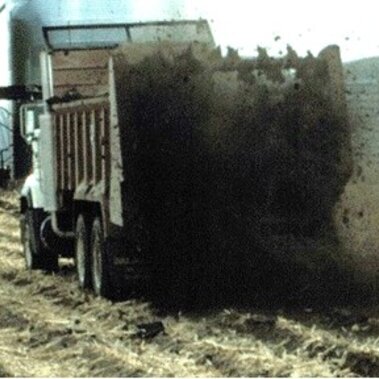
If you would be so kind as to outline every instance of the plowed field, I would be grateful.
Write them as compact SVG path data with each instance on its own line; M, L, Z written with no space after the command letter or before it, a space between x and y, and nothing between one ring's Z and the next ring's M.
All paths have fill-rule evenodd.
M279 309L259 309L252 305L243 309L231 308L184 313L163 311L142 300L132 300L113 303L78 291L73 264L69 260L61 262L62 269L59 274L51 275L40 272L27 272L24 268L22 249L19 239L19 216L17 210L17 195L13 192L2 192L0 199L0 376L49 376L70 377L93 376L204 376L379 376L379 312L375 309L359 309L354 306L313 308L296 307ZM163 331L154 333L147 339L142 330L155 326L140 327L155 322L162 322Z

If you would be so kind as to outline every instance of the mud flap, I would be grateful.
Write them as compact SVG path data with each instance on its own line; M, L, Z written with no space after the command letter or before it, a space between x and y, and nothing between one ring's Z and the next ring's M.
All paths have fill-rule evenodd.
M134 258L133 259L128 256L128 251L132 250L128 248L128 244L124 239L107 238L103 243L107 265L111 274L109 278L111 286L114 292L114 297L119 298L127 298L137 293L146 288L146 284L149 282L150 276L150 267L145 260Z

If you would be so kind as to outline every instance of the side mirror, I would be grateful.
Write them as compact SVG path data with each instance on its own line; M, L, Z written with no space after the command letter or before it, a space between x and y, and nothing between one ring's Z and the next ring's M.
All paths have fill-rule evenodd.
M20 107L20 128L22 137L30 144L35 136L35 130L39 128L38 120L38 116L42 109L40 104L25 104Z

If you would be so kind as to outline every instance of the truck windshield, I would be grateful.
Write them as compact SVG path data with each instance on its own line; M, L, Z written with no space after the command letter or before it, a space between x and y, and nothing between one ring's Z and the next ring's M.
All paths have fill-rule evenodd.
M64 26L45 27L43 30L46 43L48 47L54 50L99 48L114 47L122 43L139 43L165 41L180 42L199 42L214 46L215 44L207 21L203 20L198 20L194 21L177 21L124 24L100 25L86 25Z

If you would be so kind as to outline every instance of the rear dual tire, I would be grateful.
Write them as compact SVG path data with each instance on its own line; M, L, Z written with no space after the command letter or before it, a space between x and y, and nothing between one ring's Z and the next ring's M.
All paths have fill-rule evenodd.
M87 221L83 215L79 215L76 225L75 259L76 263L76 270L80 289L92 289L95 295L108 298L112 298L114 294L112 292L111 278L113 270L113 263L110 257L110 252L106 249L104 241L104 235L102 223L100 217L95 217L92 222Z
M103 229L101 219L99 218L95 218L92 225L91 236L91 249L92 269L92 284L94 293L98 296L109 298L111 298L113 294L112 292L111 277L113 270L112 260L105 246Z

